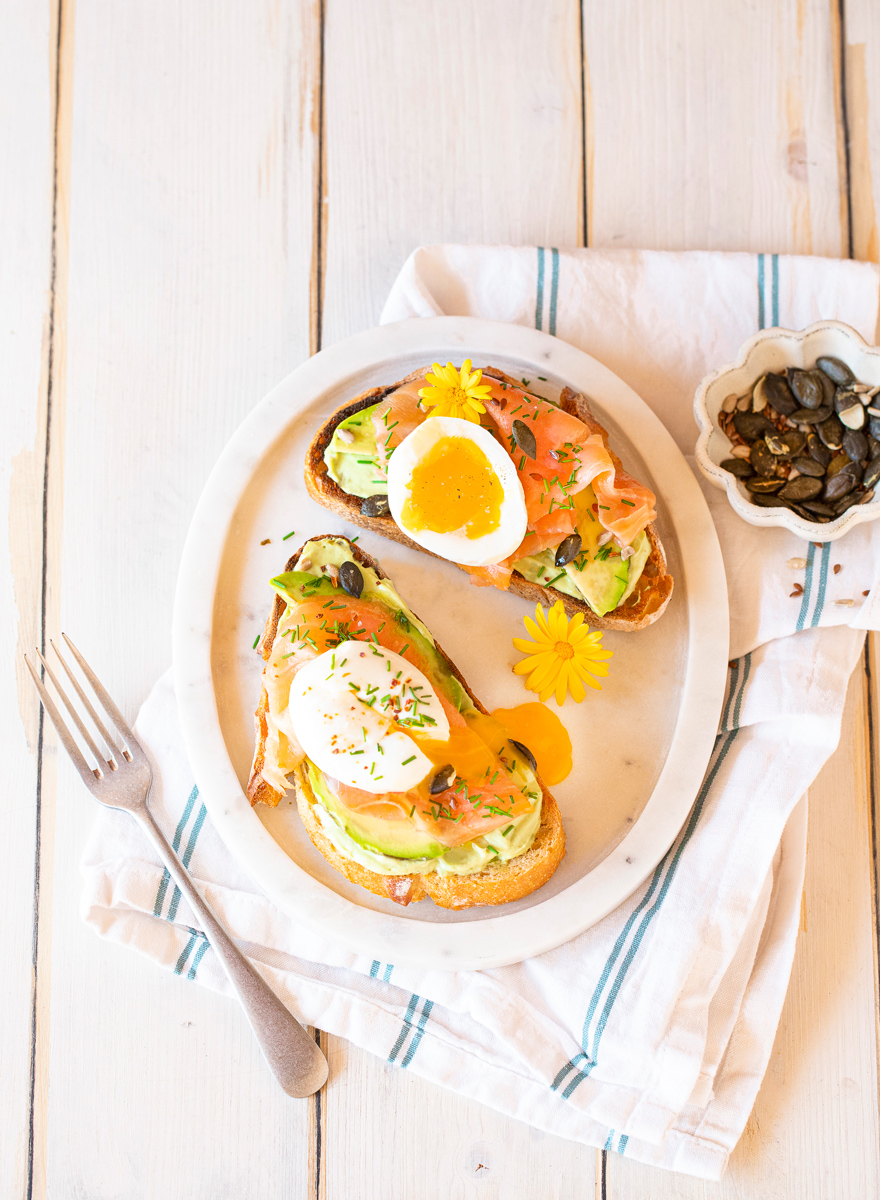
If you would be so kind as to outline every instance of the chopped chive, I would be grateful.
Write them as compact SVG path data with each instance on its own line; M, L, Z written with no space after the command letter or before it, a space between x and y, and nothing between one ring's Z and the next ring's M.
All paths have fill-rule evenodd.
M548 588L552 586L567 573L563 571L548 582L543 586L549 587Z
M292 530L282 538L283 541L287 540L295 534L295 530Z
M411 762L415 760L416 755L414 755L405 760L404 759L402 765L407 765Z
M635 503L624 499L622 499L621 503L631 507L635 507Z
M510 832L514 827L512 823L506 829L502 831L502 836L507 837Z
M414 815L415 809L415 805L413 805L410 814L409 813L410 818Z
M538 376L537 378L541 381L546 382L547 380L547 378Z
M258 634L253 644L252 649L256 649L257 646L260 640L260 635Z

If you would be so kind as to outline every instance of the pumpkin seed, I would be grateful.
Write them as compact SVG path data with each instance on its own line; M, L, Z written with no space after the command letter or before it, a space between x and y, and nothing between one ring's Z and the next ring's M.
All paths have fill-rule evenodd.
M825 468L831 460L832 456L831 451L825 446L816 433L811 431L807 436L807 451L814 460Z
M816 461L811 457L798 457L793 460L793 464L802 475L817 478L821 478L825 473L825 469L822 464Z
M823 490L823 483L818 479L809 477L804 474L786 484L779 493L782 498L793 501L802 501L815 498Z
M558 547L554 559L555 566L560 567L564 566L575 558L581 550L582 544L582 540L580 536L577 532L573 532L562 541ZM747 465L744 460L732 460L739 464Z
M832 415L834 409L829 405L823 405L814 409L806 408L801 408L797 409L790 415L790 419L795 422L801 424L818 424L824 421Z
M362 502L360 510L361 514L370 517L388 516L390 512L389 502L387 495L376 494L366 497Z
M790 508L790 504L786 501L778 496L773 494L766 494L758 493L752 495L750 499L752 503L760 507L774 507Z
M510 739L510 743L529 763L533 771L537 771L537 763L533 754L527 746L516 740Z
M824 389L815 373L801 370L794 370L790 373L788 382L792 392L803 408L816 409L823 405L825 394Z
M834 502L845 496L855 485L855 481L847 471L841 471L826 481L822 498L827 501Z
M455 777L455 773L453 765L449 764L440 768L434 776L429 787L430 794L437 795L447 790L451 785Z
M772 453L780 457L791 457L800 453L806 443L806 435L798 430L787 430L783 433L774 435L767 434L766 440L768 447Z
M844 432L844 428L836 415L831 415L818 426L818 434L824 444L831 450L839 450L842 445L842 437Z
M518 419L513 421L512 431L515 442L521 451L529 458L535 460L537 455L537 447L535 435L532 429L521 420Z
M820 501L807 501L803 503L803 508L816 515L828 519L832 518L835 514L833 508L826 504Z
M364 585L363 576L357 564L349 560L341 565L339 569L339 582L345 591L354 598L360 598Z
M880 479L880 454L878 454L868 463L863 476L863 485L867 488L872 488Z
M855 377L849 367L841 359L831 356L823 356L817 359L816 366L824 372L837 386L847 386L855 381Z
M868 458L868 443L867 438L864 433L848 429L844 435L842 441L843 449L852 461L860 461Z
M736 477L744 479L750 477L754 474L754 470L749 462L741 458L733 458L722 461L720 465L722 469L727 471Z
M740 437L750 442L762 437L768 433L773 434L777 432L775 425L762 413L737 412L733 419L735 428Z
M836 389L835 385L828 375L817 368L814 373L817 377L823 389L823 403L829 404L833 405Z
M760 475L768 477L774 475L776 470L776 459L769 449L766 442L762 439L755 442L751 448L750 459L751 464Z
M859 398L851 390L845 389L837 389L834 397L833 404L834 409L839 413L851 407L855 403L860 403Z
M787 416L792 414L799 405L783 375L768 373L763 379L763 391L770 405L778 412Z
M832 478L847 466L850 462L849 456L842 452L838 452L831 461L826 472L828 478Z
M773 493L778 492L782 487L785 481L777 478L764 478L755 476L746 480L745 485L749 491L756 494Z
M764 386L764 377L762 377L754 387L751 399L751 405L754 412L762 412L766 407L768 403L768 398Z
M880 439L880 415L876 416L872 414L869 424L869 433L876 439Z

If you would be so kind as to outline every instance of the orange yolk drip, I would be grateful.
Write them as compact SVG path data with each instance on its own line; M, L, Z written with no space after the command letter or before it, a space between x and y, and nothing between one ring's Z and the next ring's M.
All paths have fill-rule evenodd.
M418 736L412 729L406 727L405 732L416 740L421 750L433 763L436 767L451 765L459 777L475 780L492 774L496 768L496 754L479 734L469 727L452 727L449 740L442 742Z
M501 750L508 738L518 741L531 751L537 763L538 772L546 784L553 785L567 778L572 769L572 744L569 734L558 716L542 703L532 702L508 709L498 708L489 716L482 714L469 715L468 720L492 749Z
M410 494L403 506L402 517L404 525L415 533L425 529L438 533L464 532L470 540L492 532L499 528L503 490L501 484L488 458L480 448L466 437L440 438L416 465L408 485Z

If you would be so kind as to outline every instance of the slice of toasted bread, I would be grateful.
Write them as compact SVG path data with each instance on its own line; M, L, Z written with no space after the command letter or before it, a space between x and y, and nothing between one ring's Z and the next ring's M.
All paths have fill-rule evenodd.
M512 574L509 591L535 603L561 600L568 614L583 613L586 623L595 628L630 632L642 629L656 621L666 608L673 590L673 580L667 569L665 553L654 525L650 523L645 531L651 545L651 551L637 586L624 605L602 616L597 615L587 602L527 580L515 570ZM381 534L390 539L426 554L430 553L407 536L389 515L373 517L361 513L362 500L345 492L330 476L323 457L338 425L352 415L379 402L403 383L423 376L427 368L422 368L386 387L370 389L339 408L318 429L308 449L305 465L305 481L308 492L315 501L351 523ZM560 404L562 409L601 431L607 444L607 434L595 419L586 398L566 387L562 393ZM519 382L495 368L487 366L482 373L512 386L519 386Z
M316 801L304 766L294 770L290 776L300 817L313 844L339 873L373 893L404 905L429 896L440 907L455 909L505 903L522 898L544 884L554 873L565 853L565 836L560 813L554 797L539 778L542 794L541 822L534 842L526 853L506 863L496 863L476 874L443 876L435 872L398 876L386 876L372 871L337 851L323 829L314 810ZM252 804L261 802L275 807L282 798L282 793L262 778L268 732L268 696L264 686L255 715L255 751L247 791ZM259 645L259 653L268 661L285 606L283 599L277 594ZM450 671L462 685L479 711L486 712L458 669L438 644L437 649ZM374 570L380 578L387 578L375 560L356 545L349 543L352 560ZM286 562L285 571L294 570L301 553L302 547Z

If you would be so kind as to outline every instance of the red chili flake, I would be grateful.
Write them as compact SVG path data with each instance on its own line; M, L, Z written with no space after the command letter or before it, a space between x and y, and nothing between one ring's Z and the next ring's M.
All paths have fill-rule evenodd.
M598 503L594 503L591 507L593 512L597 514L598 514L599 508Z
M833 564L833 572L836 576L842 569L841 564Z
M729 661L728 665L729 669L733 669L737 667L739 665L738 664L737 660L731 660L733 661Z

